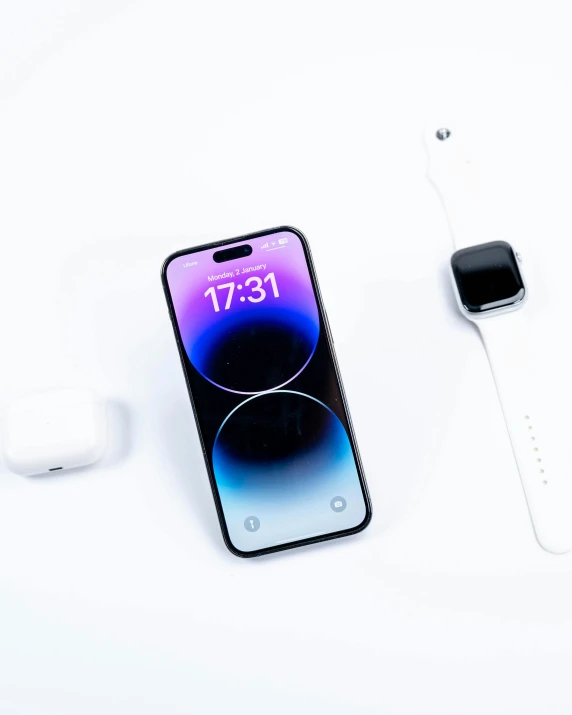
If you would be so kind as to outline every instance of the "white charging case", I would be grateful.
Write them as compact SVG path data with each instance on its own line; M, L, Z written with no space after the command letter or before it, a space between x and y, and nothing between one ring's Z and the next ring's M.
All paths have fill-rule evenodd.
M67 388L49 390L29 395L16 401L10 406L5 423L4 456L9 469L18 474L27 476L85 466L98 461L105 450L107 426L105 402L93 391L88 389Z

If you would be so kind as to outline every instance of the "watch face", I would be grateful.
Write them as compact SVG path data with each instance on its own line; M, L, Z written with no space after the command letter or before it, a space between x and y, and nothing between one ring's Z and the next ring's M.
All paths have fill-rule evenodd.
M522 301L525 294L525 287L513 249L506 241L496 241L460 250L454 253L451 260L452 269L462 304L466 310L472 313L478 313L513 305Z

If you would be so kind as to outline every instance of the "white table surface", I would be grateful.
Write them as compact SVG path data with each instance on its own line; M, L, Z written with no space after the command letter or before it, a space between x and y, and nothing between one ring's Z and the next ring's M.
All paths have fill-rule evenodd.
M507 238L522 252L531 290L530 313L546 365L546 388L553 396L553 418L566 438L571 422L570 272L572 259L572 48L566 2L320 2L309 0L232 2L59 0L4 0L0 5L0 408L23 393L55 385L93 385L112 401L116 438L99 468L28 480L0 469L0 714L5 715L345 713L396 715L569 714L572 710L572 556L550 556L536 545L484 350L474 328L456 314L445 270L451 244L441 204L428 181L421 137L425 123L437 116L460 116L480 153L486 184L485 238ZM300 227L311 242L372 495L375 520L358 536L250 561L234 558L223 545L159 280L161 260L174 249L285 223Z

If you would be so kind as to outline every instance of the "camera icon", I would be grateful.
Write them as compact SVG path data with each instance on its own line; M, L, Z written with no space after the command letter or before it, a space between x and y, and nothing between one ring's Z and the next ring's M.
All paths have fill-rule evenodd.
M347 505L346 501L342 496L336 496L331 499L330 505L331 509L335 512L341 512L345 510Z

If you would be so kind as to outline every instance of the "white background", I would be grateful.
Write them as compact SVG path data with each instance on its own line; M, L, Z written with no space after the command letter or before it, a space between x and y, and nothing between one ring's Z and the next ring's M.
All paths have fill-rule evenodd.
M422 129L434 116L459 116L478 149L486 182L483 238L507 238L523 253L532 298L529 305L553 414L571 427L569 272L572 255L572 47L567 2L417 2L219 1L3 0L0 4L0 407L23 393L53 385L92 385L113 401L117 435L104 463L96 469L28 480L0 469L0 715L382 713L386 715L561 714L572 712L572 556L548 555L536 544L485 354L475 329L457 314L444 269L452 246L441 204L427 178ZM311 242L372 495L375 516L369 529L359 536L246 562L230 555L223 545L159 280L160 262L175 249L285 223L303 229Z

